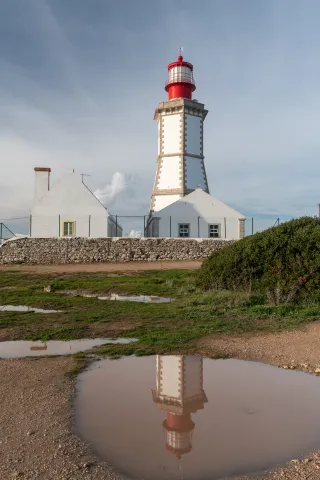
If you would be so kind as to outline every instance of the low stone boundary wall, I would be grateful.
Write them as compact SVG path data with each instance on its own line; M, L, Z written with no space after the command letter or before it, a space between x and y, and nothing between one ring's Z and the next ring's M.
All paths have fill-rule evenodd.
M197 260L202 259L223 247L235 241L229 240L216 239L142 238L25 238L8 241L0 247L0 264L12 264L16 263L35 264L63 264L106 262L150 261L163 260Z

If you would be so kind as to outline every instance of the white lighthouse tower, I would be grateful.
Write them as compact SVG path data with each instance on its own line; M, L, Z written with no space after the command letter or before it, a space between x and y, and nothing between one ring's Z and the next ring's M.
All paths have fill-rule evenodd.
M203 409L206 402L207 398L203 389L203 358L199 356L165 356L157 355L157 362L156 388L152 390L153 396L153 400L156 404L158 408L166 412L166 418L163 424L164 429L166 433L166 449L180 460L183 454L189 453L192 448L192 438L195 425L191 417L191 413L196 413L199 409Z
M193 64L184 61L180 53L177 61L168 64L168 79L164 88L168 93L168 101L159 104L154 117L158 123L158 152L156 176L151 200L150 213L157 212L195 190L197 187L201 187L203 191L209 193L203 155L203 123L208 112L201 103L196 100L192 100L192 93L196 88L193 76Z

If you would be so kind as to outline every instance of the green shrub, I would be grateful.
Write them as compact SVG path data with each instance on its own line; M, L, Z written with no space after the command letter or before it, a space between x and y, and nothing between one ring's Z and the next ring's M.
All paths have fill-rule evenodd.
M197 285L204 290L243 290L256 293L265 296L270 304L277 305L281 303L303 303L320 300L320 220L312 217L305 217L290 221L243 239L212 254L203 264L197 276Z

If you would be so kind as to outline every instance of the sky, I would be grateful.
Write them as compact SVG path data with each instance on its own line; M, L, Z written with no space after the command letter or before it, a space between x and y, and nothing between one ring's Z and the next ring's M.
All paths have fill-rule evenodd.
M320 165L320 32L318 25L320 6L319 0L183 0L116 0L0 0L0 219L28 215L32 204L34 184L34 167L49 166L52 171L52 181L74 168L79 173L86 173L85 182L94 191L105 192L111 214L147 215L156 170L157 148L157 126L153 116L158 103L167 99L164 87L167 76L167 64L175 60L182 45L185 60L193 63L197 89L193 97L204 104L209 111L204 126L204 154L210 193L246 215L295 216L318 213Z

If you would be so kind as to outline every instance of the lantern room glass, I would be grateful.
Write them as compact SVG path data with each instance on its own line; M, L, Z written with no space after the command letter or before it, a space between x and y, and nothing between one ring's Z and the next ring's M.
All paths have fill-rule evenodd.
M189 67L185 66L176 66L169 70L169 76L168 83L181 82L185 82L193 84L193 76L192 71Z

